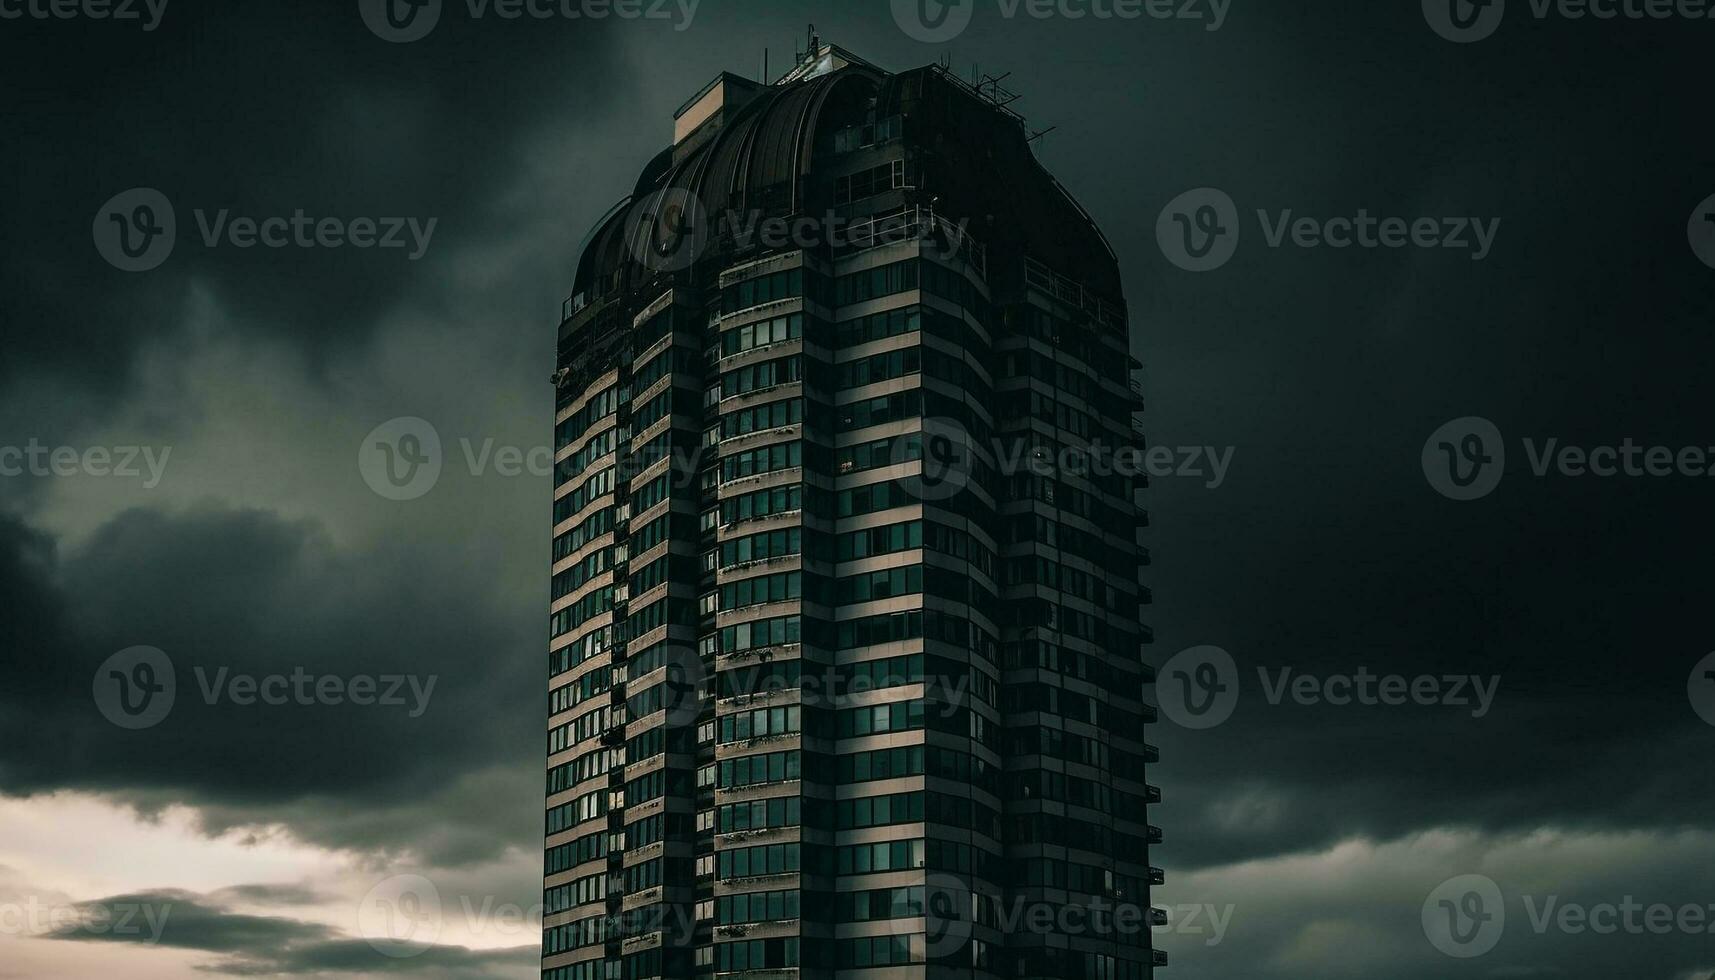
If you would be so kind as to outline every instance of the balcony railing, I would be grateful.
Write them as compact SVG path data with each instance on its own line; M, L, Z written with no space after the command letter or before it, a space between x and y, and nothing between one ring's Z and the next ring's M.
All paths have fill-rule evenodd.
M949 255L962 258L975 268L983 279L987 280L986 248L961 227L935 213L933 209L914 205L892 212L853 221L845 230L845 241L832 250L836 259L880 246L908 241L932 240Z

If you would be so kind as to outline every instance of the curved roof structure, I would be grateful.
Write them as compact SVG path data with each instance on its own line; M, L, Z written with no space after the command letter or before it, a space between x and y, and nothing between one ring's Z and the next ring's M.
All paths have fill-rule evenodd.
M1118 302L1121 293L1116 259L1089 217L1034 157L1020 119L935 65L894 75L855 60L833 69L762 86L742 80L741 100L701 123L694 133L657 155L643 171L631 196L614 209L594 231L576 269L574 292L593 298L638 288L661 273L660 264L644 262L652 248L666 252L679 227L663 229L660 213L676 204L715 217L730 211L764 216L822 215L833 203L819 177L818 153L830 156L835 131L899 114L905 121L906 144L916 157L922 177L921 198L952 221L968 220L968 232L1003 261L1024 253L1085 283L1089 288Z

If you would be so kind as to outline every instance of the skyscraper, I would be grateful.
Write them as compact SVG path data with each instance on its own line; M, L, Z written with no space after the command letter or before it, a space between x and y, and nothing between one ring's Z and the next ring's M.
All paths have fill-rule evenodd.
M557 350L543 975L554 980L745 975L768 976L1145 978L1166 959L1150 947L1151 805L1145 660L1141 477L1066 461L1142 442L1132 415L1141 410L1116 259L1090 218L1033 157L1030 134L995 81L967 82L936 65L893 75L814 37L792 71L766 85L723 73L677 111L673 139L589 237L562 313Z

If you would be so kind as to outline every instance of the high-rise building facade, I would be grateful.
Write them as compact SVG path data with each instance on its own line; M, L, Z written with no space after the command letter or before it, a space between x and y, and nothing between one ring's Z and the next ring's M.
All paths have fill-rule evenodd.
M542 976L553 980L714 977L1046 977L1138 980L1166 960L1150 944L1151 845L1147 685L1142 478L1064 461L1141 442L1133 416L1140 408L1116 259L1090 218L1035 160L1028 131L995 85L967 83L937 65L893 75L815 39L794 69L767 85L724 73L678 111L673 139L587 241L558 333Z

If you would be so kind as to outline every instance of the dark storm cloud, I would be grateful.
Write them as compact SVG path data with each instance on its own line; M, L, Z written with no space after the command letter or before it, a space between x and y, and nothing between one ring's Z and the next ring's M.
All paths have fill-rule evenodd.
M1079 48L1088 56L1056 73L1064 88L1021 81L1029 111L1061 125L1043 152L1104 227L1122 261L1150 410L1144 424L1157 444L1235 446L1232 468L1219 490L1168 477L1150 490L1156 663L1193 644L1218 643L1238 658L1245 697L1232 721L1208 733L1157 727L1165 803L1151 814L1168 839L1151 857L1170 871L1327 846L1355 834L1384 839L1443 824L1509 831L1553 824L1589 828L1708 826L1713 789L1703 761L1712 734L1686 703L1687 672L1714 645L1703 609L1715 578L1693 545L1715 535L1706 479L1536 479L1518 440L1710 446L1709 272L1686 247L1685 221L1715 176L1685 162L1715 156L1715 136L1658 95L1691 87L1710 34L1705 26L1538 22L1513 9L1506 30L1479 46L1451 46L1424 29L1416 4L1246 5L1216 37L1153 47L1132 76L1117 61L1124 43ZM1495 216L1502 220L1495 250L1478 264L1442 251L1269 248L1255 212L1354 216L1361 207L1374 214ZM1301 673L1498 674L1496 707L1482 720L1453 708L1268 706L1255 671L1289 666ZM1493 419L1509 441L1508 475L1491 498L1458 504L1433 493L1418 465L1424 439L1444 421L1471 413ZM1157 213L1178 192L1211 184L1236 199L1243 231L1235 259L1215 273L1187 274L1166 263L1153 237Z
M222 889L210 895L210 899L219 902L229 902L268 906L308 906L325 901L328 897L315 889L300 885L266 884L245 884Z
M219 900L220 895L205 896L179 889L118 895L75 905L78 922L59 927L40 937L46 940L129 943L223 954L221 958L197 969L224 976L337 975L405 973L456 980L512 975L538 958L536 946L478 951L459 946L393 944L350 937L326 925L292 919L235 913ZM243 888L273 889L267 885Z
M9 609L6 675L13 679L0 694L0 784L13 795L69 788L116 794L148 809L181 801L203 806L210 829L291 818L297 831L322 843L371 847L423 847L442 860L478 859L527 842L541 791L536 779L509 780L516 749L538 740L540 696L516 678L537 636L501 612L512 605L481 590L480 579L421 573L443 560L425 548L401 542L358 557L338 550L309 522L290 523L261 512L205 508L176 516L135 509L112 520L73 559L57 562L47 541L11 520L1 521L6 547L0 557L0 604ZM105 719L92 693L99 665L115 652L138 644L160 648L171 660L177 691L170 713L154 727L128 732ZM443 800L465 778L492 783L489 793L517 793L510 807L469 810ZM322 696L320 683L374 678L373 705ZM229 683L236 676L291 681L276 691L287 703L266 704ZM379 703L390 689L398 703ZM171 575L140 571L170 567Z
M522 132L558 114L598 120L613 106L578 96L613 71L605 61L614 22L527 21L450 24L417 43L396 45L372 35L351 1L333 3L171 3L157 30L145 33L111 21L10 19L0 40L0 81L6 90L9 174L2 193L8 218L0 227L0 280L8 347L0 372L46 371L66 385L108 386L121 377L138 345L173 330L193 286L213 290L239 325L299 343L317 362L363 346L385 309L429 301L438 256L461 245L505 237L509 229L495 224L491 198L510 171ZM233 218L307 215L311 220L404 217L438 221L425 259L409 262L406 249L205 247L193 209L204 209L211 227L222 208ZM164 266L130 275L105 264L91 240L91 224L104 201L135 186L164 192L177 214L178 245ZM568 227L568 255L579 234Z

